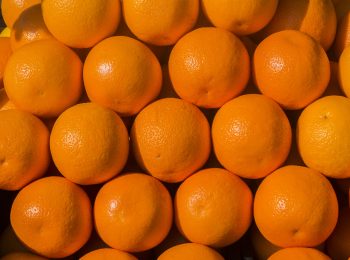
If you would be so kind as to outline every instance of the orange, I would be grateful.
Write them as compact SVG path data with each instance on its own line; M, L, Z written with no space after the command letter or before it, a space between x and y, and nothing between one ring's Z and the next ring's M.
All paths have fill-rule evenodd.
M89 99L113 110L123 116L130 116L136 114L145 106L157 97L160 91L162 82L162 73L160 65L156 57L149 48L137 40L123 36L116 36L104 40L96 45L89 53L84 64L84 80L85 86Z
M137 260L137 258L130 254L122 251L110 248L101 248L103 249L94 250L80 258L80 260L100 260L104 259L108 260L109 259L128 260Z
M212 129L213 148L216 156L220 163L228 170L244 178L261 178L269 174L281 165L286 159L290 151L292 134L291 127L287 117L283 111L276 102L269 98L259 94L250 94L240 96L228 102L219 109L214 118Z
M335 10L333 5L332 0L279 0L277 9L274 16L270 22L259 34L260 38L264 38L273 33L285 30L298 30L309 35L319 42L325 50L328 50L332 44L336 33L336 27L337 19Z
M12 52L10 41L10 39L6 37L0 37L0 77L0 91L3 87L3 78L6 65L10 56L11 56Z
M187 32L190 31L195 24L199 13L199 0L170 0L166 1L158 0L146 0L142 1L134 0L122 0L124 19L131 32L135 35L142 41L156 45L171 45L175 44L177 40Z
M45 24L42 15L41 6L42 5L38 4L24 10L14 24L11 33L11 46L13 50L15 50L24 45L34 41L53 38L52 34L48 30Z
M350 138L349 134L350 128L350 120L348 115L350 114L350 99L340 96L327 96L316 101L307 107L302 113L298 120L297 133L297 141L300 154L303 160L307 166L316 170L324 174L329 177L336 178L346 178L350 177Z
M83 0L67 0L62 2L61 0L45 0L42 4L43 17L46 25L49 30L58 40L71 47L80 48L88 48L93 46L103 39L112 35L116 31L119 24L121 13L120 1L111 0L91 0L87 1Z
M203 11L211 22L217 27L229 30L238 35L246 35L254 33L260 30L267 25L274 15L278 4L278 0L248 0L242 1L236 0L232 1L228 0L218 0L214 1L208 0L202 0L202 5Z
M217 252L209 247L200 244L192 243L186 243L184 244L178 245L168 249L163 254L158 257L158 260L184 260L182 259L191 260L203 259L208 260L224 260L224 258Z
M350 97L350 76L348 72L348 71L350 68L350 46L345 48L340 57L338 65L338 78L340 86L342 90L347 97Z
M350 11L349 11L347 12L346 12L342 19L338 22L337 31L333 47L334 52L337 58L339 58L342 53L344 49L350 45Z
M254 206L254 216L256 224L263 236L272 243L281 247L311 247L316 246L325 241L332 232L336 224L338 216L338 204L336 195L329 181L320 173L306 167L290 165L280 168L265 178L261 183L255 195Z
M49 132L43 123L37 118L29 113L14 109L12 110L0 111L0 120L1 124L0 131L0 189L11 190L16 190L20 189L32 181L42 176L48 167L49 163Z
M331 71L329 84L328 85L325 91L322 95L323 96L340 95L344 95L342 90L341 89L338 78L339 70L339 66L337 62L331 61L330 62L330 71Z
M209 168L198 172L188 178L181 184L176 193L174 206L175 210L175 222L179 230L189 241L206 245L213 247L223 247L231 244L237 241L248 229L251 223L252 217L252 206L253 196L248 186L237 176L226 170L218 168Z
M18 252L14 252L16 253L11 253L6 255L1 258L3 260L45 260L48 259L37 255L35 255L30 253Z
M0 256L16 252L29 252L29 248L28 250L19 240L16 236L11 226L9 226L1 233L0 238Z
M43 40L36 41L26 45L14 52L8 61L4 75L4 84L6 92L10 100L19 108L41 117L54 117L59 115L66 109L74 104L79 100L82 90L82 64L78 56L72 50L55 40Z
M123 251L134 252L141 252L152 248L159 244L166 236L171 228L172 220L172 203L170 195L166 188L158 180L151 176L139 173L130 173L118 177L107 183L101 188L97 195L95 200L94 211L96 230L100 236L109 246Z
M177 94L183 99L204 108L217 108L243 91L248 81L250 73L250 64L248 52L239 38L226 30L212 27L203 27L190 32L179 40L172 50L169 60L169 72L172 83Z
M1 8L2 16L7 26L7 27L12 28L13 25L16 21L22 12L30 7L41 3L41 0L2 0L1 3Z
M320 45L308 35L298 31L290 30L286 30L271 35L264 39L257 47L253 57L254 79L257 86L263 94L272 98L285 108L294 110L303 108L322 95L328 84L330 77L330 67L328 58L325 52Z
M11 29L8 27L4 27L6 28L1 28L2 30L0 33L0 37L10 37Z
M119 173L122 169L127 161L129 145L128 134L126 127L119 116L111 110L92 103L81 103L70 108L61 114L56 121L53 127L50 138L50 147L53 160L59 171L68 179L76 183L85 185L101 183L110 179Z
M19 238L25 245L33 251L48 258L62 258L71 255L84 245L89 238L92 228L92 224L91 207L89 199L85 192L78 186L74 184L62 177L47 177L36 181L23 188L16 197L12 205L10 218L12 227Z
M345 16L348 11L350 11L350 1L348 0L333 0L335 9L338 22Z
M162 68L162 85L161 90L159 94L158 99L165 98L179 98L174 89L170 79L168 67L167 65L163 65Z
M254 254L257 259L258 260L265 260L269 257L274 253L281 249L282 248L275 245L270 242L263 236L255 225L254 225L252 229L251 228L250 239L251 243L254 250Z
M326 255L318 250L312 248L308 248L296 247L294 248L288 248L282 249L278 251L268 258L268 260L293 260L297 259L302 260L331 260L331 258Z
M327 243L327 251L329 255L332 259L347 259L350 255L350 227L349 223L350 215L350 209L349 207L345 207L340 210L340 211L337 225L330 237L328 238Z
M155 177L166 182L180 182L204 165L209 156L211 146L210 137L210 127L208 122L202 112L195 106L183 100L174 98L163 98L147 106L137 115L131 130L131 141L133 152L137 162L142 168Z

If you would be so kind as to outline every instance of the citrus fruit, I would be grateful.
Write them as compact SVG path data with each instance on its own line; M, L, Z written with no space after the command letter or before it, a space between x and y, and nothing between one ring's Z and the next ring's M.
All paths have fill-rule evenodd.
M23 11L32 6L41 3L41 0L2 0L1 3L1 13L7 27L11 28L18 18Z
M1 52L0 59L0 91L3 87L3 79L5 68L7 64L8 60L12 53L10 39L6 37L0 37L0 54Z
M11 31L12 30L8 27L5 27L0 33L0 37L10 37Z
M250 239L251 243L254 250L255 256L258 260L265 260L274 253L281 249L281 247L279 247L273 244L266 239L261 233L258 228L254 225L252 229L251 228Z
M348 71L350 67L350 46L348 47L346 47L342 53L339 59L338 68L338 78L340 86L342 90L347 97L350 97L350 77Z
M350 11L348 11L344 16L338 23L336 37L333 45L333 49L337 59L338 58L339 58L342 53L344 49L350 45Z
M228 102L219 109L214 118L212 129L213 148L216 156L220 163L228 170L244 178L260 178L266 176L280 166L286 159L290 150L292 134L291 127L287 117L278 104L271 99L262 95L256 94L250 94L237 97Z
M128 260L137 260L137 258L130 254L122 251L110 248L101 248L103 249L99 249L92 251L80 258L80 260L94 260L109 259Z
M37 255L35 255L30 253L20 252L14 252L16 253L11 253L1 257L2 260L45 260L48 259Z
M293 248L288 248L282 249L278 251L268 258L268 260L292 260L296 259L303 260L330 260L332 259L320 251L312 248L307 248L295 247Z
M328 85L325 91L322 95L323 98L323 96L340 95L344 95L339 83L338 76L339 78L339 66L337 62L331 61L330 62L330 71L331 71L329 84Z
M4 229L0 236L0 256L1 256L16 252L29 252L29 248L28 250L19 240L15 234L10 224L9 226Z
M186 243L184 244L178 245L168 249L163 254L158 257L158 260L183 260L181 259L192 260L202 259L209 260L224 260L224 258L217 252L213 249L204 245L193 243Z

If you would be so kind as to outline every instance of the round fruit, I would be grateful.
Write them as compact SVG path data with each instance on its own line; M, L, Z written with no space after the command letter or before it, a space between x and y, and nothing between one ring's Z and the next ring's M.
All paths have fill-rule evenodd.
M338 75L339 83L343 91L347 97L350 97L350 77L348 72L350 68L350 46L345 48L340 57L338 66L339 70Z
M294 248L288 248L282 249L278 251L268 258L268 260L293 260L297 259L302 260L330 260L332 259L320 251L312 248L306 248L296 247Z
M159 181L153 177L145 174L137 173L130 173L118 177L107 183L101 188L97 195L95 202L94 211L96 230L105 243L116 249L131 252L138 252L147 250L152 248L159 244L167 235L172 225L172 203L170 195L166 188Z
M1 13L4 20L7 26L7 27L12 28L14 24L23 11L24 11L32 6L36 5L41 3L41 0L2 0L1 3Z
M0 54L1 52L0 59L0 89L4 88L3 87L3 79L5 68L7 64L8 60L12 53L10 39L6 37L0 37Z
M300 166L286 166L277 170L265 178L260 185L255 195L254 206L254 216L257 226L264 237L274 244L281 247L312 247L320 244L325 241L332 232L336 224L338 216L338 204L336 195L329 181L320 173L314 170Z
M228 102L219 109L214 118L212 126L212 132L213 146L216 157L223 166L230 171L244 178L260 178L264 177L279 167L287 159L291 145L292 133L288 118L278 104L271 99L262 95L256 94L249 94L240 96Z
M123 122L119 116L111 110L92 103L83 103L74 106L62 113L56 121L52 130L50 138L50 147L53 160L60 172L68 179L76 183L85 185L101 183L110 179L119 173L125 165L127 160L129 147L128 132Z
M192 242L198 243L214 247L223 247L233 243L243 236L251 224L252 216L252 193L246 184L237 176L226 170L218 168L210 168L198 172L188 178L182 183L177 191L175 198L175 222L180 232L188 239Z
M249 56L246 49L241 41L234 35L226 30L212 27L206 27L197 29L187 34L179 40L172 50L169 60L169 72L172 83L177 94L183 99L201 107L210 108L218 108L231 99L239 94L245 87L248 81L250 73L250 65Z
M18 194L13 202L10 217L12 226L17 236L28 248L41 255L51 258L62 258L71 255L83 246L87 241L90 235L92 228L92 224L91 207L89 199L85 192L78 186L74 184L62 177L47 177L36 181L23 188Z
M110 248L101 248L103 249L99 249L92 251L80 258L80 260L96 260L107 259L128 260L137 260L137 258L130 254L122 251Z
M37 255L35 255L30 253L20 252L14 252L1 257L2 260L46 260L48 259Z
M274 253L281 249L281 247L279 247L273 244L266 239L261 233L255 225L254 226L251 230L250 239L252 246L254 250L255 257L259 260L265 260L269 257Z
M339 22L338 21L337 31L333 47L334 52L337 58L339 58L342 53L344 49L350 45L350 12L349 10Z
M181 259L192 260L202 259L209 260L224 260L224 258L217 252L209 247L200 244L192 243L184 243L186 244L181 244L168 249L162 254L158 257L158 260L183 260Z
M210 127L208 121L200 110L195 106L183 100L174 98L165 98L157 101L144 108L137 116L131 130L131 141L134 154L138 163L142 168L155 177L163 181L170 182L180 182L204 165L209 156L210 150Z

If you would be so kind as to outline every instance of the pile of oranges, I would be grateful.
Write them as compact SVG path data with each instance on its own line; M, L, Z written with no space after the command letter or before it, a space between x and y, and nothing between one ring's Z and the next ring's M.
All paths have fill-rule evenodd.
M109 259L210 260L231 259L286 260L290 259L341 260L350 258L350 207L349 203L350 167L350 0L38 0L1 0L1 11L6 27L0 35L0 253L1 259L75 259L90 260Z

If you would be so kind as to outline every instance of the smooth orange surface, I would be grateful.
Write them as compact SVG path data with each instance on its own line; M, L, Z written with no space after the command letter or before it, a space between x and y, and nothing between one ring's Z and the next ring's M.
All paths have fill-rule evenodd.
M184 244L178 245L168 249L161 255L156 259L159 260L184 260L182 259L191 260L203 259L208 260L224 260L224 258L217 252L209 247L200 244L192 243L186 243Z
M270 260L293 260L297 259L302 260L330 260L332 259L323 253L315 249L311 248L303 248L297 247L295 248L288 248L282 249L278 251L267 259Z
M345 48L341 55L339 59L338 68L338 78L340 86L342 90L347 97L350 97L350 75L348 72L350 68L350 46L349 46Z
M12 50L10 40L8 37L0 37L0 54L1 52L0 59L0 91L3 87L3 79L5 68L7 64L8 60L12 53Z
M1 8L2 16L4 20L7 27L12 28L14 24L23 11L24 11L32 6L36 5L41 3L41 0L2 0L1 3Z
M99 249L92 251L80 258L80 260L110 260L114 259L119 260L137 260L137 258L130 254L126 252L121 251L116 249L108 248L101 248L103 249Z

